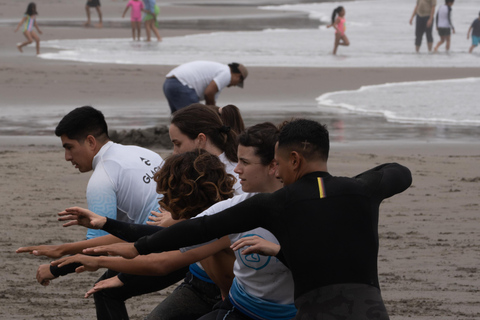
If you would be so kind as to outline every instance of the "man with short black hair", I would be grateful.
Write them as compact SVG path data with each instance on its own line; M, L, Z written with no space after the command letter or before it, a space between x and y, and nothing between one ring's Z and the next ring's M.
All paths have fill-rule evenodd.
M103 216L122 221L141 224L145 223L151 211L157 210L158 204L158 197L153 176L162 164L163 160L160 155L147 149L136 146L126 146L112 142L108 135L108 128L104 116L100 111L88 106L84 106L73 110L62 119L55 130L55 134L60 137L65 151L65 160L70 162L81 172L94 171L88 183L86 194L89 209ZM108 233L90 229L87 233L87 239L94 238Z

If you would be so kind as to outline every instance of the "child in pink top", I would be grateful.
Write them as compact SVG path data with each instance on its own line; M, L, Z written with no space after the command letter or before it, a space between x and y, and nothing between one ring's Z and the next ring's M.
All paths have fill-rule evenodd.
M144 6L143 2L139 0L129 0L129 1L123 13L122 17L125 17L126 12L128 11L129 7L131 7L131 17L132 37L134 41L135 39L135 34L137 34L137 39L140 40L141 29L142 13Z
M337 49L339 45L349 46L349 41L345 33L346 28L345 23L346 19L344 17L346 12L344 7L340 6L333 10L332 17L332 23L326 28L334 27L336 31L335 34L335 40L333 54L336 55Z

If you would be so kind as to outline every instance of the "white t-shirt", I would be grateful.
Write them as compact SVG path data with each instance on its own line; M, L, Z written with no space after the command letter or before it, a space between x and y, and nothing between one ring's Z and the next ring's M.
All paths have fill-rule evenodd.
M450 7L446 5L442 5L438 10L437 19L437 27L440 28L450 28L452 27L450 19L451 9Z
M131 223L144 224L150 213L158 208L158 195L156 191L156 184L153 178L154 174L163 165L163 160L160 155L147 149L135 146L126 146L110 141L103 146L93 159L93 172L88 184L86 194L89 210L109 218ZM88 229L87 239L109 234L101 230Z
M252 296L280 304L292 304L294 299L293 292L294 285L291 271L281 262L275 257L265 256L256 254L244 255L240 252L244 250L240 250L235 253L236 259L234 263L234 275L245 291ZM194 218L215 214L233 206L255 195L255 193L245 193L217 203L195 217ZM228 235L232 243L243 237L257 235L273 243L280 244L274 235L267 230L262 228L256 228L256 229L241 233ZM185 251L189 248L182 248L181 251Z
M218 90L215 96L215 100L217 100L219 93L231 83L231 74L230 67L227 65L215 62L207 61L195 61L183 64L175 68L168 73L166 77L176 77L182 84L194 89L200 100L204 100L204 92L212 80L216 83Z

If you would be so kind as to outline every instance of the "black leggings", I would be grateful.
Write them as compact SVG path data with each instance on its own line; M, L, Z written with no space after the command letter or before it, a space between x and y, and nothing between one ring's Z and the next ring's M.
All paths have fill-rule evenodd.
M431 26L427 28L427 23L429 19L429 16L423 17L421 17L417 15L416 18L416 36L415 45L419 47L421 46L423 36L426 32L427 42L428 43L433 43L433 37L432 33L433 27L433 21Z
M97 317L98 320L127 320L129 319L125 303L126 300L132 297L158 291L176 283L185 277L186 272L188 272L188 266L175 271L165 276L146 276L128 275L129 280L121 287L113 288L104 290L94 293L94 297ZM116 276L118 273L112 270L107 270L99 279L98 281L104 280Z

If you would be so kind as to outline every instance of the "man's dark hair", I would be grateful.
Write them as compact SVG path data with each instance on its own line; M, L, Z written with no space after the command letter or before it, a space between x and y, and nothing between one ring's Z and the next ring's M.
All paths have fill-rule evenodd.
M230 67L232 73L236 73L239 74L241 73L239 69L239 65L241 64L234 62L227 65Z
M318 158L319 158L327 162L329 153L329 134L325 125L322 125L315 121L303 119L297 119L284 123L280 131L278 144L280 148L291 148L291 151L296 151L300 153L308 160Z
M103 114L98 110L90 106L84 106L75 109L63 117L55 129L55 135L59 137L65 135L70 139L80 141L78 142L83 142L88 135L91 135L98 139L104 138L109 139L108 132L108 128Z
M274 158L275 145L278 140L279 131L277 127L273 124L269 122L265 122L249 127L238 136L238 141L240 145L247 147L253 147L255 150L255 155L259 157L261 160L262 165L267 166Z

